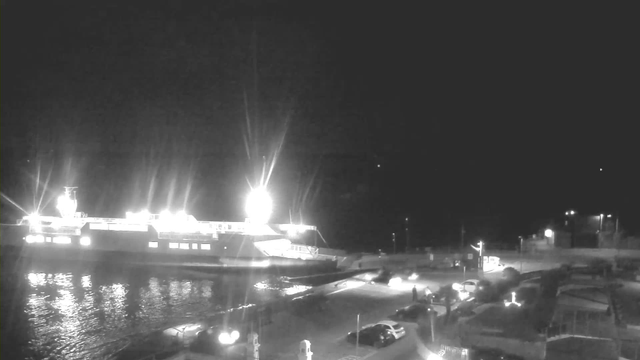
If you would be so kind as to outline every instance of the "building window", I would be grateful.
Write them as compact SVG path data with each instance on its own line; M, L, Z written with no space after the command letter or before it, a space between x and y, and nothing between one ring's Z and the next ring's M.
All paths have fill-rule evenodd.
M202 244L201 245L201 250L209 250L211 249L210 244L206 243Z
M158 248L158 242L154 241L150 241L152 242L149 242L148 246L150 247L148 248Z
M198 244L197 243L193 243L191 244L192 248L192 249L196 249L197 251L198 247Z
M172 249L177 249L178 247L178 243L169 243L169 248Z
M180 243L179 246L180 249L189 249L189 243Z

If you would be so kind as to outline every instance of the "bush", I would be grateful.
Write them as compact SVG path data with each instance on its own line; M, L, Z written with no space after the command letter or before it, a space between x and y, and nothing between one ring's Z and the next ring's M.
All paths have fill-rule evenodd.
M475 296L478 302L485 303L496 301L497 297L498 298L496 289L494 285L489 281L485 280L481 280L478 284L478 288L476 292Z
M502 273L502 278L508 283L512 285L510 286L518 286L521 280L520 277L521 273L518 271L512 267L508 267L504 269Z

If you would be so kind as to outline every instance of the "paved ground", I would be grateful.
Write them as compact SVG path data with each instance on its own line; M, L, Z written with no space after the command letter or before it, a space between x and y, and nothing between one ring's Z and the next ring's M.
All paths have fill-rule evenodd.
M414 283L421 293L427 285L435 291L439 285L462 280L462 273L438 272L425 273L416 281L405 281L401 284L393 287L377 284L370 284L353 280L336 286L332 284L321 287L316 290L325 294L329 299L325 310L293 315L287 311L274 316L274 323L266 328L261 339L261 359L295 359L300 340L310 340L314 359L369 359L373 360L406 359L420 359L416 330L417 324L401 322L407 330L407 336L391 346L379 350L366 346L362 346L356 349L355 345L346 342L345 337L349 331L354 331L357 326L357 315L360 314L360 326L383 320L394 314L396 309L412 303L412 288Z

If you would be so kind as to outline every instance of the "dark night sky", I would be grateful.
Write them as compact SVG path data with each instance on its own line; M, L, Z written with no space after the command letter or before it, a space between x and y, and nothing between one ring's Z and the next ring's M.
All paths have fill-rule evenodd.
M409 214L415 239L427 244L454 241L460 219L488 215L502 216L494 241L510 241L535 219L563 213L569 206L584 212L625 211L629 228L639 214L632 211L638 199L638 131L633 128L638 119L637 29L623 8L467 8L449 9L373 6L368 2L347 2L157 1L6 1L2 2L2 69L1 94L2 193L25 203L38 163L44 173L46 160L37 161L37 151L48 148L56 162L52 185L56 188L71 182L80 186L91 213L122 215L123 207L158 206L184 201L186 188L192 184L187 203L201 219L241 217L241 196L247 189L245 177L254 180L257 154L269 156L286 128L286 138L270 185L277 200L276 219L288 219L288 209L300 209L308 221L317 223L334 243L381 244L391 231L402 231L402 217ZM247 137L253 159L248 161L243 136ZM250 115L251 132L246 129L246 109ZM155 193L149 195L150 182L156 178Z

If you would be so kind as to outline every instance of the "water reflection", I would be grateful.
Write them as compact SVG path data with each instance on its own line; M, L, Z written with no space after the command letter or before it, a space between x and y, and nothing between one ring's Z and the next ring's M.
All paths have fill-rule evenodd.
M2 346L2 358L19 359L23 358L36 359L54 358L75 359L106 358L125 343L122 339L135 333L150 331L187 318L196 318L239 306L266 301L283 295L303 291L309 288L286 284L279 288L275 285L269 285L273 290L266 291L254 285L268 280L265 274L201 274L185 273L177 270L110 267L103 265L73 265L21 263L3 258L1 262L2 268L2 342L14 344L9 350L7 346Z

